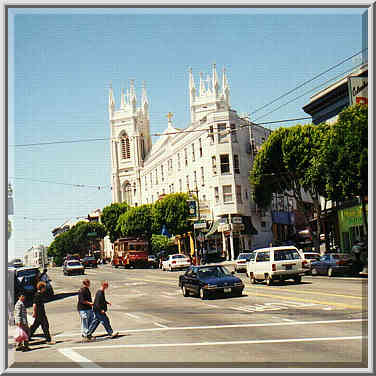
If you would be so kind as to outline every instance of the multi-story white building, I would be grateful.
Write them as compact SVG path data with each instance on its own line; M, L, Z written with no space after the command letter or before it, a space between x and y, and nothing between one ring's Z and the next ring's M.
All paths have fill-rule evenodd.
M224 69L220 86L215 64L211 75L205 81L201 73L198 90L196 87L192 70L189 71L190 121L187 127L181 128L174 125L171 112L167 116L168 120L166 129L155 144L151 143L148 103L145 86L142 89L141 107L137 107L135 89L133 80L126 95L122 89L120 109L115 110L115 102L112 87L109 94L109 113L111 134L112 186L113 202L126 202L133 206L155 202L161 195L170 193L196 191L200 202L209 208L209 218L213 220L211 234L221 237L223 250L232 260L241 250L265 246L271 242L272 238L270 213L260 212L253 203L249 175L252 165L254 154L271 132L261 126L254 126L246 119L239 116L235 110L230 107L230 91L225 70Z
M46 247L42 245L37 245L39 246L33 246L25 252L24 257L24 264L25 266L34 267L42 267L47 266L48 262L47 251L47 247Z

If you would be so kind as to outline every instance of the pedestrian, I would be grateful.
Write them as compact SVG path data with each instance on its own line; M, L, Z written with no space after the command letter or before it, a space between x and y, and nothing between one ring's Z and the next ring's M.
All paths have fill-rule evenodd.
M110 302L106 301L105 296L105 291L109 285L107 281L102 281L100 289L96 293L93 306L94 316L88 331L87 336L89 338L91 338L93 333L101 322L107 332L107 334L113 338L118 336L119 333L117 332L114 333L112 328L108 317L106 313L107 309L107 305L112 306Z
M84 279L82 282L82 286L79 291L78 296L78 300L77 309L79 313L81 321L81 335L84 340L90 340L92 336L88 337L88 331L94 317L92 309L93 304L90 289L89 290L90 284L90 280Z
M30 349L28 344L29 338L29 328L27 318L27 313L26 308L24 304L25 299L26 299L25 295L21 294L18 299L17 303L15 304L14 311L14 316L16 325L19 329L19 333L17 334L16 343L17 343L16 347L16 351L29 351Z
M49 330L49 324L45 310L44 303L44 295L46 291L46 286L45 282L40 281L37 285L37 291L35 294L33 301L33 312L32 316L34 319L34 321L30 328L30 334L29 339L31 339L37 328L41 326L48 345L49 344L55 344L51 337Z

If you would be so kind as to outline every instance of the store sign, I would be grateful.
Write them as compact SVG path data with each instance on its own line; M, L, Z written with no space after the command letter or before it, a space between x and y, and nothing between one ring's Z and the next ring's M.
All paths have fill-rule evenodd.
M194 223L194 229L206 229L207 226L205 221L200 221L202 222L198 222Z
M187 201L189 210L188 218L192 219L197 217L197 202L194 200L189 200Z
M209 219L211 214L209 202L207 201L200 201L199 206L200 218L207 219Z
M230 230L230 225L228 224L220 224L218 227L218 231L221 232L231 231Z
M368 104L368 77L349 77L348 82L349 95L349 99L350 105L357 104Z

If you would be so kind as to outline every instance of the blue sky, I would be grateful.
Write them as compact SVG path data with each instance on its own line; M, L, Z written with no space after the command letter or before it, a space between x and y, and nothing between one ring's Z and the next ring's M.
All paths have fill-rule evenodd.
M145 80L150 106L151 133L163 132L167 125L166 113L174 112L174 125L183 128L189 124L188 70L191 66L198 86L199 72L211 73L211 65L216 62L218 71L226 68L230 85L230 100L232 107L241 113L252 113L251 120L259 122L305 117L302 107L316 90L309 91L360 63L359 59L354 58L264 109L253 113L257 109L362 49L362 9L167 9L9 9L9 94L9 179L14 189L15 214L11 217L14 229L9 245L9 257L20 256L33 245L40 244L49 245L52 240L51 230L69 219L84 216L96 208L102 208L111 203L109 129L107 106L109 85L112 83L118 108L121 88L129 88L129 79L135 79L137 95L141 98L141 84ZM19 146L24 144L88 139L107 139L98 141L34 146ZM289 101L291 103L268 115L266 114ZM61 184L35 181L42 180ZM297 122L282 124L288 126ZM86 186L77 187L68 184Z

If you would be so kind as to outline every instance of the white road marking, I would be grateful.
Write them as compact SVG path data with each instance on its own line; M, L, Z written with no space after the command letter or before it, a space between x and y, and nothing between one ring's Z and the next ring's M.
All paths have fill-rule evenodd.
M282 343L295 342L331 341L348 340L354 340L358 339L361 340L369 337L357 336L349 336L347 337L324 337L302 338L281 339L265 340L256 340L234 341L208 342L182 343L171 343L149 344L139 344L119 345L97 346L90 346L72 347L71 349L102 349L125 348L137 348L160 347L173 347L196 346L207 346L230 345L255 344Z
M59 349L57 350L68 358L77 363L82 367L85 368L101 368L100 366L88 359L82 356L70 348L67 348L63 349Z
M153 323L158 326L163 328L167 328L167 326L161 324L156 322Z
M326 307L324 308L322 309L324 310L332 310L332 307Z
M130 313L127 313L125 314L132 318L136 319L140 319L140 317L136 315L134 315Z
M157 331L174 330L192 330L215 329L237 328L248 327L268 327L273 326L296 325L305 325L326 324L351 323L359 322L368 321L368 319L345 319L341 320L336 320L314 321L301 321L270 323L261 323L239 324L218 325L208 326L177 327L153 328L137 329L117 330L121 333L137 333ZM54 337L68 337L74 335L79 335L77 333L63 334L57 335Z
M214 308L221 308L221 307L214 305L209 304L205 304L206 306Z
M294 322L294 320L288 319L283 318L282 320L288 322Z

